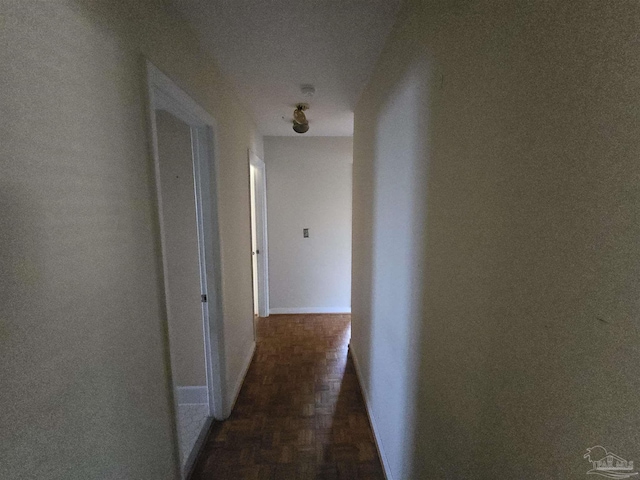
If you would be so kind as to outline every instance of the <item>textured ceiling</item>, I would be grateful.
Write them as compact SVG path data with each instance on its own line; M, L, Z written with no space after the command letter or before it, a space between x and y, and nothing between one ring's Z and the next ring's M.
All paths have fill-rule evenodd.
M177 8L194 26L204 46L209 49L223 71L233 82L246 106L252 113L262 134L280 136L297 135L292 129L291 119L296 103L303 101L309 103L311 108L306 112L311 127L306 136L348 136L353 134L353 111L358 98L375 64L393 23L400 0L173 0ZM309 100L300 93L301 84L314 84L317 93Z

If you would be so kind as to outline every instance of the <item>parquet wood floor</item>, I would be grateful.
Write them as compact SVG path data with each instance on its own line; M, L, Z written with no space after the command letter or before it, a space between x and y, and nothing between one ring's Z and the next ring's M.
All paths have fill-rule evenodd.
M258 339L256 352L233 412L227 421L214 423L191 478L196 480L230 479L237 480L354 479L384 479L360 389L348 348L350 325L350 315L274 315L258 321Z

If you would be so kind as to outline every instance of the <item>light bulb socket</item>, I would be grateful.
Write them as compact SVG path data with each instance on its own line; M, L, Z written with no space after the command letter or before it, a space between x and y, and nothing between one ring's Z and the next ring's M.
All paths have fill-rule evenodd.
M294 123L293 128L293 130L297 133L302 134L306 133L309 129L309 123L301 124Z

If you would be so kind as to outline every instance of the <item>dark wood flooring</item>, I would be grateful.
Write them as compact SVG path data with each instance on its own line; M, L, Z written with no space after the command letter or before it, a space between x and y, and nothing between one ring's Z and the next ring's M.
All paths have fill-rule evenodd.
M258 321L258 339L256 352L232 414L228 420L214 424L194 470L191 480L228 479L384 479L360 389L348 348L350 325L350 315L274 315Z

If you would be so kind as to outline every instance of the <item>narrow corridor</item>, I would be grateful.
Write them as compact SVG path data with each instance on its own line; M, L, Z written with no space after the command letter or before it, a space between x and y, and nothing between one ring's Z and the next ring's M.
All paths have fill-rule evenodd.
M191 480L218 479L384 479L360 389L348 348L351 315L273 315L259 321L257 349L232 415L227 421L214 423Z

